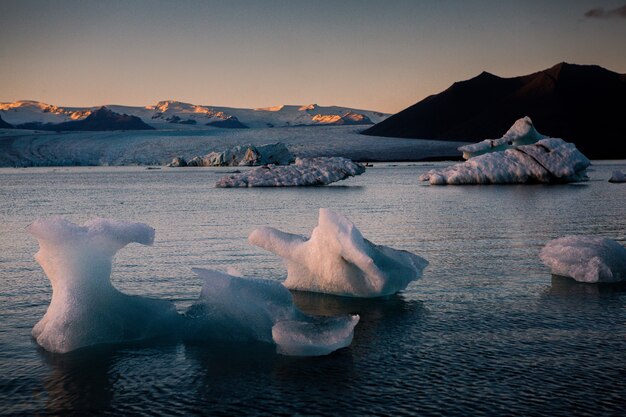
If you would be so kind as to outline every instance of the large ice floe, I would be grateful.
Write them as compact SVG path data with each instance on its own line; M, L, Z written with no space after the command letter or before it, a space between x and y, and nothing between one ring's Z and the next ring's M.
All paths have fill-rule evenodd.
M250 243L272 252L285 259L288 270L288 276L284 284L289 289L358 297L375 297L393 294L406 288L409 283L421 277L423 269L429 264L426 260L409 252L375 244L365 239L353 223L342 215L322 207L319 212L319 224L313 231L310 238L283 232L270 227L265 227L254 230L249 237Z
M175 157L168 166L172 167L195 166L202 166L206 167L215 166L256 166L270 164L283 165L287 165L294 162L294 157L284 143L275 143L255 146L251 144L245 145L238 145L221 152L212 152L202 157L197 156L188 161L181 157Z
M154 238L154 229L144 224L123 222L104 219L96 219L79 226L59 217L36 220L28 229L39 241L40 248L35 257L48 277L52 286L52 299L45 315L33 328L32 333L38 344L49 351L62 353L91 345L106 343L116 343L146 339L166 334L179 317L173 304L168 301L124 294L113 287L110 278L113 257L117 251L132 242L151 245Z
M316 356L329 354L333 351L350 345L353 338L354 328L359 320L359 315L350 315L338 317L313 317L305 315L294 306L291 293L280 282L268 280L238 277L214 270L202 269L194 269L194 272L205 280L199 300L189 308L186 314L196 320L196 334L222 334L235 341L245 341L252 340L276 344L278 353L295 356Z
M238 277L207 270L194 270L205 280L199 300L184 315L178 314L173 303L165 300L125 294L114 288L110 280L113 257L117 251L132 242L151 245L154 239L154 229L144 224L102 219L96 219L79 226L59 217L37 220L29 226L29 230L39 241L40 249L35 256L52 284L52 299L45 315L33 328L32 333L38 344L49 352L64 353L92 345L132 342L160 337L170 340L183 339L235 342L240 341L254 341L275 344L279 353L299 356L324 355L351 343L358 316L349 316L320 318L308 316L295 308L289 291L277 282Z
M612 283L626 280L626 249L617 242L606 238L591 236L568 236L549 241L540 252L540 258L544 264L550 268L553 275L570 277L580 282L593 283Z
M238 187L280 187L325 185L361 174L365 171L365 167L348 159L340 157L318 157L314 158L297 158L294 164L286 166L266 165L237 174L225 176L217 181L216 186L221 188Z
M443 169L431 170L420 176L420 180L427 181L432 185L493 184L546 183L559 183L583 181L588 179L585 170L591 163L573 144L557 138L546 138L535 130L530 119L526 117L517 121L501 139L489 140L459 148L469 160Z

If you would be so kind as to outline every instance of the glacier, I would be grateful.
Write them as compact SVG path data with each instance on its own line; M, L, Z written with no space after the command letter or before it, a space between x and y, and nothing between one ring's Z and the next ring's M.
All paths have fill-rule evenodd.
M359 320L359 315L351 315L336 317L314 317L306 315L295 307L291 293L282 285L276 281L240 277L214 270L196 268L192 270L204 280L200 298L188 310L186 314L194 319L194 335L201 335L225 337L237 342L254 341L276 344L278 353L293 356L317 356L329 354L335 350L349 346L353 338L354 328Z
M529 117L517 121L502 139L496 142L494 146L488 141L460 148L469 159L464 162L442 169L431 170L419 177L421 181L427 181L432 185L495 184L552 183L561 183L583 181L587 180L586 169L591 163L574 145L558 138L544 138L535 130ZM517 145L515 143L530 143Z
M626 280L626 249L616 241L601 237L600 236L565 236L548 242L540 252L540 258L544 264L550 268L553 275L570 277L580 282L591 283L612 283Z
M288 289L357 297L378 297L393 294L405 289L409 283L421 277L423 269L429 264L426 260L409 252L375 244L364 238L360 232L352 222L342 215L325 208L320 208L318 226L314 228L310 238L283 232L270 227L259 228L251 232L248 239L250 243L272 252L283 258L287 264L288 276L284 284Z
M289 291L278 282L266 280L238 277L215 271L200 269L194 270L204 281L200 297L184 314L179 314L172 302L160 299L123 294L113 286L110 279L114 254L131 242L152 246L155 230L146 224L98 218L91 220L80 226L58 217L35 220L27 230L36 237L40 247L34 258L42 267L52 286L52 298L44 317L32 328L32 334L37 343L47 351L55 353L65 353L89 346L104 344L117 344L159 338L170 340L198 340L235 342L252 341L274 344L279 354L298 356L319 356L347 346L351 343L359 316L313 317L300 312L294 305Z
M220 188L241 187L280 187L325 185L354 176L362 174L365 170L364 166L342 157L320 157L316 158L297 158L294 164L284 166L266 165L241 173L224 176L217 181L216 187Z

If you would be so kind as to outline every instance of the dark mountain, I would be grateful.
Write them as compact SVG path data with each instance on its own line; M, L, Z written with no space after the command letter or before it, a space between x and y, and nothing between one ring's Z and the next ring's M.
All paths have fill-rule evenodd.
M528 75L511 78L503 78L484 72L472 79L455 83L445 91L429 97L364 131L368 135L428 139L478 141L489 138L499 138L518 118L530 116L538 132L554 137L559 137L574 143L584 154L593 159L616 158L626 158L626 134L624 128L626 117L626 74L619 74L594 65L578 65L562 63L549 69Z
M231 116L223 120L219 120L207 123L206 126L210 126L220 128L244 129L248 129L248 126L242 123L235 117Z
M153 127L143 122L139 117L116 113L103 106L93 112L83 120L71 121L56 124L50 123L43 124L39 123L27 123L16 126L17 128L28 129L58 131L99 131L122 130L153 130Z
M14 127L10 124L4 121L0 115L0 128L9 129Z

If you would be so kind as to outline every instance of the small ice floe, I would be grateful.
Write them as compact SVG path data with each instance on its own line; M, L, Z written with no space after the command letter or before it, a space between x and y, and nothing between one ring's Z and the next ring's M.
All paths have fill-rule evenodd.
M102 219L94 219L80 226L59 217L37 220L27 228L38 240L40 248L34 258L41 265L52 286L52 299L45 315L32 329L32 335L40 346L51 352L63 353L87 346L106 343L116 343L141 340L167 334L179 317L173 304L168 301L138 296L127 295L114 288L110 280L113 257L117 251L132 242L148 245L153 243L154 229L144 224Z
M357 297L375 297L393 294L406 288L409 283L421 277L423 269L429 264L426 260L409 252L375 244L365 239L352 222L345 217L328 209L321 208L319 212L319 224L313 231L310 238L287 233L268 227L256 229L249 235L249 242L285 258L288 270L288 276L284 284L288 289Z
M274 187L307 186L325 185L361 174L366 171L363 166L348 159L340 157L317 157L315 158L297 158L294 164L285 166L268 165L252 169L242 173L223 177L217 181L216 186L220 188L237 187Z
M566 236L548 242L540 253L540 258L544 264L550 268L553 275L570 277L580 282L593 283L612 283L626 280L626 248L615 241L604 238L592 236Z
M287 165L294 162L294 157L285 144L281 142L256 146L251 144L245 145L239 145L221 152L212 152L204 156L196 156L188 161L181 157L175 157L168 166L173 167L196 166L202 166L206 167L215 166L256 166L270 164L283 165Z
M544 138L534 128L528 117L517 121L502 139L484 141L477 144L461 147L465 157L470 157L467 161L442 169L430 170L418 178L423 181L428 181L433 185L494 184L547 183L561 183L583 181L587 180L586 169L591 163L574 145L557 138Z
M616 170L612 172L612 176L611 177L608 181L612 183L626 183L626 174L619 170Z
M283 285L276 281L238 277L217 271L204 269L194 269L194 272L205 280L199 300L187 310L186 315L193 319L191 325L195 330L191 333L197 337L205 337L231 340L236 342L255 341L276 344L278 353L294 356L318 356L328 354L338 349L349 346L352 341L355 327L359 320L359 315L350 315L335 317L314 317L306 315L295 307L291 294Z

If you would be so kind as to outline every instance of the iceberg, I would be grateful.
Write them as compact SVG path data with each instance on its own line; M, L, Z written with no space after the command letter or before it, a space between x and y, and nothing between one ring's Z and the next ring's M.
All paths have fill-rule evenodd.
M580 282L593 283L612 283L626 280L626 248L615 241L605 238L593 236L566 236L548 242L540 252L540 258L544 264L550 268L553 275L570 277Z
M625 183L626 181L626 174L619 170L616 170L612 172L612 176L611 177L608 181L612 183Z
M27 229L38 239L40 248L35 257L52 284L52 299L45 315L32 329L32 335L40 346L51 352L64 353L90 345L143 340L167 334L173 323L179 319L173 304L168 301L125 294L115 289L110 280L113 255L130 242L151 245L154 239L154 229L144 224L102 219L95 219L79 226L59 217L35 220Z
M293 356L318 356L328 354L338 349L349 346L352 341L355 327L359 320L359 315L349 315L337 317L314 317L306 315L295 307L291 293L277 281L239 277L213 270L203 269L192 270L204 280L201 294L198 301L188 309L187 316L194 319L195 330L192 334L211 337L216 334L220 338L228 337L232 341L256 341L275 344L278 353Z
M353 176L359 175L365 172L365 167L348 159L340 157L317 157L315 158L297 158L294 164L285 166L266 165L238 174L223 177L217 181L216 187L220 188L239 187L281 187L326 185Z
M197 156L188 161L181 157L176 157L167 165L170 167L193 166L202 166L206 167L215 166L256 166L270 164L283 165L287 165L294 162L294 158L285 143L275 143L256 146L251 144L245 145L238 145L222 152L212 152L202 157Z
M201 339L227 341L256 341L276 344L278 353L299 356L319 356L347 346L351 343L359 316L315 317L306 315L295 308L289 291L277 282L236 277L215 271L198 269L193 270L205 280L199 300L182 315L177 312L173 303L165 300L124 294L115 288L110 281L113 255L130 242L151 245L154 239L154 229L144 224L102 219L94 219L80 226L59 217L37 220L27 228L39 241L40 248L35 257L52 283L52 298L44 317L32 328L32 334L38 344L49 352L64 353L92 345L134 342L160 337L170 340L186 340Z
M476 143L459 147L458 150L463 152L463 158L466 160L485 153L497 152L523 145L533 144L547 137L539 133L535 128L530 117L527 116L517 120L509 130L499 139L487 139L481 142Z
M313 231L310 238L283 232L270 227L265 227L254 230L249 237L250 243L272 252L285 259L288 270L288 276L284 284L288 289L357 297L376 297L390 295L405 289L409 283L421 277L423 269L429 264L426 260L409 252L375 244L364 238L354 224L344 216L328 209L320 208L319 213L319 224Z
M423 181L427 181L432 185L495 184L556 183L578 182L587 180L586 169L591 163L572 143L568 143L558 138L544 138L530 144L522 145L514 145L514 143L530 142L541 137L534 129L529 118L517 120L514 126L504 137L505 141L488 148L486 142L459 148L464 150L467 155L479 154L466 161L443 169L430 170L418 178ZM493 149L505 149L491 151Z

